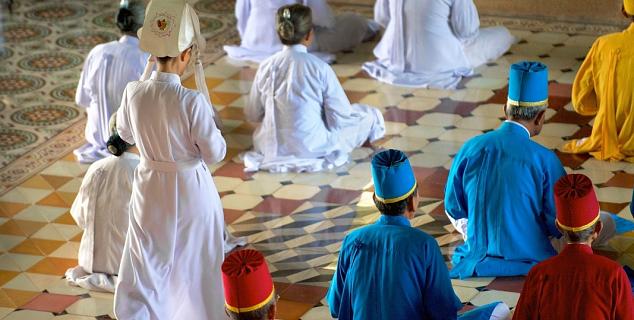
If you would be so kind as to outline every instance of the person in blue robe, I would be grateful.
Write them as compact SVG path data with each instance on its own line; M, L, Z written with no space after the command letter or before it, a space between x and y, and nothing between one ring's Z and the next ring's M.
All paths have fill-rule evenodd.
M447 268L435 239L424 232L411 226L409 220L414 217L419 200L416 180L406 155L401 151L389 149L376 154L372 160L372 172L375 188L374 200L381 215L376 223L358 229L349 233L343 241L336 270L326 297L332 316L341 320L356 319L370 320L377 319L456 319L458 310L462 309L462 304L455 294L450 281ZM509 314L508 306L496 302L465 314L466 319L489 319L492 314Z
M465 243L457 248L452 258L453 267L450 273L451 277L465 278L472 276L510 276L526 274L533 265L557 254L551 243L551 238L561 236L555 225L555 209L553 193L553 186L560 177L566 174L560 161L554 152L533 141L531 137L539 134L543 126L548 100L548 72L546 66L538 62L519 62L510 67L508 99L505 109L507 120L498 129L473 138L465 143L455 158L449 173L445 194L445 210L455 227L464 237Z

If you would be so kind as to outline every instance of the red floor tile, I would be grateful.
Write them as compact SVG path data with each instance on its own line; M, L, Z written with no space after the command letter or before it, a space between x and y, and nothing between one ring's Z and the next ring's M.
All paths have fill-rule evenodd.
M418 119L422 117L425 113L421 111L405 110L399 109L395 107L389 107L383 114L385 121L397 122L406 123L407 125L411 125L415 124Z
M314 305L318 303L325 296L328 289L324 287L307 285L297 284L292 284L279 296L283 299L290 301L306 303Z
M555 83L553 82L549 84L548 92L551 97L553 96L560 97L565 97L570 98L571 96L572 88L572 84L567 84Z
M478 103L455 101L448 98L444 98L439 105L429 112L447 113L450 114L457 114L462 116L466 116L470 114L479 104Z
M47 312L51 312L57 314L61 313L68 307L81 298L79 296L56 294L45 293L41 293L35 297L25 304L20 307L20 309L39 311Z
M563 166L565 166L569 167L573 169L577 169L581 167L584 162L590 158L591 157L587 154L573 154L563 153L558 150L555 150L556 155L557 155L561 162Z
M276 305L277 314L276 312L276 319L285 320L298 320L307 312L315 306L307 303L303 303L285 300L286 299L279 299Z
M608 212L617 214L626 207L629 206L629 203L618 203L604 202L600 201L599 203L600 205L600 209Z
M416 179L419 183L424 181L426 178L430 176L436 172L436 168L429 168L419 167L413 166L412 168L416 177Z
M267 197L252 210L256 212L271 213L276 213L282 215L288 215L292 213L296 209L305 202L305 200L301 200L279 199L271 196Z
M560 123L577 124L581 126L586 124L592 120L593 116L582 116L575 112L564 109L561 109L546 122L551 123Z
M579 139L583 138L588 137L591 135L592 131L592 127L588 125L583 125L580 129L571 136L568 138L573 139Z
M525 276L516 276L514 277L498 277L489 284L486 288L490 290L494 290L512 292L521 293L523 285L525 281Z
M243 211L230 209L225 209L223 210L224 212L225 224L230 224L232 223L243 215L244 213Z
M549 108L557 110L563 110L563 107L568 104L571 100L570 97L564 97L550 96L548 102L548 104Z
M214 176L221 176L239 178L243 180L249 179L252 175L252 173L248 173L244 172L244 165L233 162L228 162L214 172Z
M367 92L351 91L346 90L345 93L351 103L357 103L359 102L369 94Z
M623 172L617 172L611 179L602 185L604 187L617 187L626 188L630 189L634 187L634 174L630 174Z
M494 91L494 95L485 102L489 103L502 104L506 104L508 96L508 86L504 87L504 88L497 90Z
M348 190L333 188L329 188L322 189L322 190L311 199L310 200L312 201L339 204L349 204L354 200L361 195L362 191Z

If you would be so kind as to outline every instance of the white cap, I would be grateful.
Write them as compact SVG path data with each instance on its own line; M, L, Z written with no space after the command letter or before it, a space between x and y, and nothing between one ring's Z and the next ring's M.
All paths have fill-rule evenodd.
M138 30L138 34L140 41L140 48L156 57L176 57L182 52L194 44L197 45L199 52L203 52L205 45L205 39L200 34L199 19L193 8L184 0L152 0L148 6L145 16L144 27Z

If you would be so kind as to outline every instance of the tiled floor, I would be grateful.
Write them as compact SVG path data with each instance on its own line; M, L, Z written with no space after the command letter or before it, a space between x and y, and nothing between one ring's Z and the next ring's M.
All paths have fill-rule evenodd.
M350 230L373 222L379 216L371 201L372 186L368 162L375 149L363 148L354 151L352 162L329 172L306 174L245 173L237 155L251 146L252 125L245 122L242 109L255 72L254 66L230 62L223 58L206 67L207 82L214 102L225 122L229 152L226 160L212 168L225 210L225 218L235 236L247 236L251 245L265 254L281 297L278 308L280 319L329 319L327 309L322 300L334 269L341 239ZM339 55L337 64L333 65L351 101L369 104L381 108L387 121L388 135L375 148L398 148L408 152L424 197L418 214L412 223L436 238L447 260L461 240L451 227L443 213L443 190L452 158L465 140L473 136L496 128L501 123L508 65L520 59L542 60L551 67L549 120L542 134L534 139L555 150L568 138L582 136L589 132L589 119L570 112L570 91L575 72L595 37L553 32L536 32L514 29L513 33L522 40L508 54L497 61L477 69L477 76L463 81L460 90L452 91L406 89L382 84L359 72L361 63L371 59L372 42L353 52ZM70 154L62 158L0 197L0 319L107 319L112 316L112 295L69 287L62 278L64 271L75 264L81 231L74 223L68 211L87 167L76 163ZM628 206L634 185L634 164L601 162L586 157L559 154L567 170L586 174L595 181L602 208L631 219ZM454 281L454 288L467 309L500 299L514 307L524 279L515 278L483 278ZM612 249L603 253L634 267L634 233L628 233L612 241Z

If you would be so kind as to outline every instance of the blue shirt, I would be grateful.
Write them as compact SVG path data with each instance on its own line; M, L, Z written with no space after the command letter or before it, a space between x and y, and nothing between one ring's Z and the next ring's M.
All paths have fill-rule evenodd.
M515 122L505 122L498 129L467 141L456 156L449 174L445 194L445 209L453 219L468 218L466 243L456 249L452 261L454 266L450 273L451 277L490 276L506 276L526 274L533 265L556 254L548 237L559 237L560 233L555 226L556 209L554 204L553 185L565 172L555 153L531 140L526 128Z
M375 224L363 227L348 234L342 244L336 272L333 277L327 298L332 316L341 320L356 319L362 320L385 319L441 319L445 320L456 319L457 311L463 307L454 292L448 274L448 270L436 241L421 230L411 227L408 219L402 216L390 216L382 215Z

